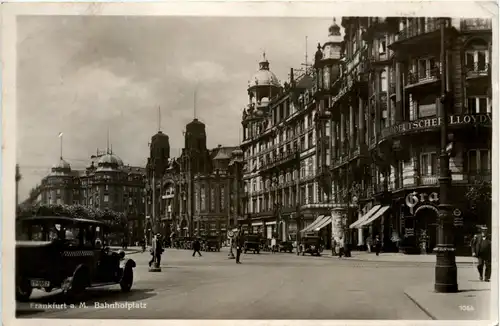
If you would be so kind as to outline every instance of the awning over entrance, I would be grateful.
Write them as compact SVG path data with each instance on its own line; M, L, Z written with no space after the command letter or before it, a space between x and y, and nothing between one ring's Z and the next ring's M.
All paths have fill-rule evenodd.
M323 228L332 223L332 219L331 216L325 216L325 218L321 221L322 222L315 227L314 231L319 231Z
M367 213L360 218L349 226L351 229L354 228L360 228L362 223L367 220L371 217L380 209L381 205L376 205L370 209Z
M302 230L301 231L301 232L305 232L310 231L316 227L325 217L324 215L320 215L314 222L307 227Z
M390 207L391 206L385 206L381 208L374 214L368 219L361 223L358 227L362 227L370 224L385 213Z

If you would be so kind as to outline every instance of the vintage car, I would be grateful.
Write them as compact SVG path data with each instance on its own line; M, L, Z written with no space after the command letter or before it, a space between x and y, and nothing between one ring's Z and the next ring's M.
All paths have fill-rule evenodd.
M204 236L202 240L203 244L203 250L206 251L220 251L220 241L218 236L206 236L205 238Z
M259 254L260 252L260 243L261 245L260 239L260 235L250 234L245 237L244 247L244 251L245 255L248 251L253 251L253 253L255 253Z
M42 289L48 292L58 288L68 297L74 298L79 296L86 288L116 284L120 285L122 291L129 292L133 283L133 270L136 266L134 260L125 258L124 251L116 252L110 250L106 240L109 229L107 225L100 221L59 216L36 216L32 217L19 218L16 222L16 273L16 299L20 301L28 300L34 288Z
M320 256L323 249L321 243L321 238L318 236L305 235L307 236L302 237L297 254L302 253L303 256L306 253L310 253L308 254Z
M279 252L288 252L292 253L294 248L293 245L293 243L289 241L281 241L279 244Z

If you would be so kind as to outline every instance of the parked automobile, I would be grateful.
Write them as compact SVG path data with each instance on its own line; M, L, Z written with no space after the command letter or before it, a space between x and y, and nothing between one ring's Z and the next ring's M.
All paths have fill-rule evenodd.
M219 237L215 236L207 236L203 238L203 250L206 251L220 251L220 241Z
M292 253L294 248L293 245L293 243L289 241L281 241L279 244L279 252L288 252Z
M244 252L246 255L247 251L253 251L253 253L255 253L259 254L260 252L260 244L261 244L259 235L251 234L245 237L244 248Z
M33 289L42 289L48 292L58 288L62 289L64 293L70 297L77 297L87 288L115 284L119 284L123 292L129 292L133 283L133 268L137 267L133 259L126 259L124 251L114 252L108 246L107 236L109 229L106 224L95 220L82 219L59 216L36 216L17 219L16 260L16 299L20 301L27 301L32 293Z
M302 255L306 254L304 253L310 253L308 254L320 256L323 249L321 242L321 238L318 236L313 236L307 235L303 237L302 238L300 242L299 249L299 250Z

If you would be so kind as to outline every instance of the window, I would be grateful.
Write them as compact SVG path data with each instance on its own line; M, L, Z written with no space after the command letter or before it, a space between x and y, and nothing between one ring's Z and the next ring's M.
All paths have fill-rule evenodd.
M200 196L200 190L198 185L196 185L195 188L194 195L195 207L195 211L198 212L200 211L200 200L199 202Z
M488 69L489 59L489 55L488 50L484 49L485 50L472 50L466 51L465 56L465 64L467 71L482 72L486 71Z
M61 191L60 189L57 189L56 192L57 195L60 195Z
M380 83L381 91L383 92L387 92L388 90L388 84L387 71L385 68L380 74Z
M215 204L216 200L215 195L215 186L212 185L210 191L210 211L214 212L215 210Z
M436 78L438 75L438 67L439 63L433 58L426 58L424 59L418 59L417 62L417 69L418 81L419 81Z
M308 149L314 146L313 139L313 132L310 132L308 135Z
M434 151L434 153L422 153L421 156L421 161L420 172L421 176L433 176L437 174L438 172L438 166L437 155Z
M436 116L436 97L432 95L430 95L416 101L417 109L417 118L419 119Z
M108 195L104 195L103 201L106 202L110 201L109 200L109 199Z
M220 210L223 211L225 210L225 188L226 187L222 186L220 188Z
M132 206L133 202L132 204L132 198L129 198L129 206Z
M305 138L303 135L300 139L300 151L303 151L305 148Z
M306 187L304 186L303 185L300 189L300 205L302 205L306 204Z
M475 97L468 97L467 100L467 105L469 113L474 114L474 113L478 114L491 113L491 102L489 98L485 96L479 96Z
M468 156L468 165L470 173L487 173L491 172L491 154L490 150L484 149L475 149L469 151Z
M105 189L106 191L109 190L108 184L105 184Z
M308 186L308 190L307 197L308 203L313 203L314 201L314 188L312 184L311 184L309 185Z
M252 202L252 212L255 213L257 212L257 199L253 199Z
M56 200L57 205L60 205L62 202L60 198L57 198L57 202Z
M206 196L205 191L205 186L203 185L201 185L200 198L201 196L201 211L205 211L206 209L206 203L205 198L206 200L205 194Z

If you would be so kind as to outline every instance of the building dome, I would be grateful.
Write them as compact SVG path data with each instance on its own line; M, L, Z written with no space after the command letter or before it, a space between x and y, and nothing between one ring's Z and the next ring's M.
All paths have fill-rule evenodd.
M269 86L280 87L279 81L275 74L269 70L269 61L264 56L263 60L259 64L259 69L252 77L249 82L249 87L260 86Z
M53 164L53 168L57 169L61 169L70 170L71 168L70 164L61 157L58 163L54 165Z
M340 32L340 27L336 24L336 20L334 17L333 22L333 23L329 28L329 35L327 40L325 43L325 44L334 43L340 43L344 40L343 39Z
M108 153L100 157L98 162L98 166L105 165L115 165L120 167L123 166L123 161L117 156L113 154Z

